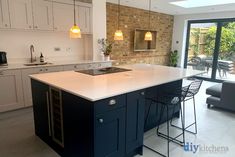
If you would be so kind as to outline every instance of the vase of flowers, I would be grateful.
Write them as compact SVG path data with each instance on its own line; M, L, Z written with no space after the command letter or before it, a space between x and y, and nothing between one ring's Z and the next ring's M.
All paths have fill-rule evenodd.
M105 61L109 61L110 59L110 55L112 51L112 47L113 43L108 41L107 39L103 38L99 39L98 38L98 43L100 47L100 51L103 52L104 58Z

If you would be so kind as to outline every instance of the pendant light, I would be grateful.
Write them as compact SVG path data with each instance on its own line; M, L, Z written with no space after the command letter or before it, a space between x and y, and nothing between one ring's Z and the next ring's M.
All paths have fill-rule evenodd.
M152 41L152 33L150 32L150 19L151 21L150 16L151 2L151 0L149 0L149 30L147 33L146 31L145 38L144 40L147 41Z
M120 0L118 0L118 28L115 33L114 36L114 40L118 41L123 40L123 34L119 27L120 15Z
M74 1L74 25L71 27L70 32L70 38L81 38L81 31L79 27L78 26L77 24L76 26L76 11L75 0Z

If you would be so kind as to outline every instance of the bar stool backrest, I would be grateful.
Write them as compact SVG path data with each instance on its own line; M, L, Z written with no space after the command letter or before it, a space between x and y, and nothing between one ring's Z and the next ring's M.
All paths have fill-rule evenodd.
M189 85L189 89L187 94L186 97L191 97L197 94L198 93L200 88L203 81L204 80L195 79L197 80L195 80Z

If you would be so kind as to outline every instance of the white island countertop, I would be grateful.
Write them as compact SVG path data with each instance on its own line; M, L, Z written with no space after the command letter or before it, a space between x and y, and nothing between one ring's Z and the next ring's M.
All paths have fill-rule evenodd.
M67 71L51 73L39 74L29 76L34 79L49 85L60 89L67 92L78 96L91 101L95 101L130 92L155 86L189 77L197 75L203 73L200 71L183 69L157 65L141 64L136 64L134 65L118 66L122 68L130 69L133 71L122 72L118 73L108 74L93 76L72 71Z

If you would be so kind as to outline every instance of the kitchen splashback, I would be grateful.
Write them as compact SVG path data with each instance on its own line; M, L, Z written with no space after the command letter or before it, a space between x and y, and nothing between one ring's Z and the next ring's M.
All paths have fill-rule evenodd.
M9 63L16 63L25 62L29 61L30 55L29 47L32 43L35 48L35 53L38 58L42 52L46 60L52 61L69 60L73 60L77 59L80 60L87 59L91 59L92 54L90 54L92 45L92 35L83 35L83 38L79 39L70 39L67 32L42 32L10 31L0 31L1 40L0 45L0 51L6 51Z

